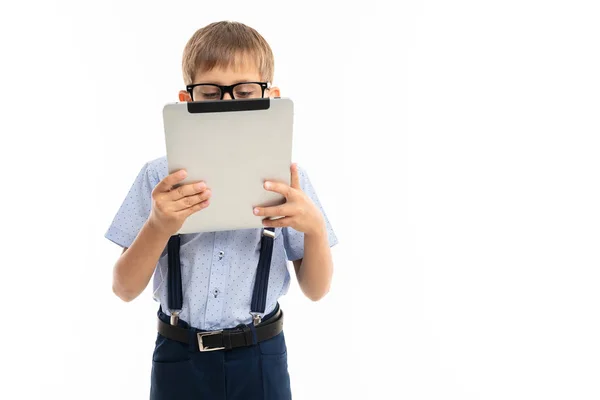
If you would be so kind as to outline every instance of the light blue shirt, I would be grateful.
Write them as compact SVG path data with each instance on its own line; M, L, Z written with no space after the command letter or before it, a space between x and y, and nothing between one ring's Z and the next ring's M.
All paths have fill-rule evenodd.
M247 229L241 230L181 235L180 257L182 272L183 302L180 318L198 329L215 330L234 327L241 323L250 324L251 318L249 313L260 249L261 229ZM161 157L145 164L139 173L105 235L107 239L123 247L129 248L150 214L152 201L151 194L154 187L169 174L166 157ZM289 261L301 259L304 255L304 235L291 228L276 228L265 313L272 311L276 306L278 299L288 292L290 276L287 266ZM153 280L153 298L161 304L163 312L168 314L167 273L168 261L165 247L155 269ZM337 238L327 218L305 171L299 167L300 184L303 191L320 210L325 218L330 246L337 244Z

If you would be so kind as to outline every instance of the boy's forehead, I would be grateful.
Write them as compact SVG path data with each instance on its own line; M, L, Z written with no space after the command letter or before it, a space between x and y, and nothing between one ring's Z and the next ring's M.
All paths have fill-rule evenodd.
M194 79L194 83L212 83L224 85L229 85L246 81L261 81L261 75L258 68L252 65L246 65L244 65L223 67L217 66L209 70L198 69Z

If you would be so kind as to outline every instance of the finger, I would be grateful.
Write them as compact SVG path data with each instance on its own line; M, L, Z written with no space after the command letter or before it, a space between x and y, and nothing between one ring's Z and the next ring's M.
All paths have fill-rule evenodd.
M263 226L267 227L271 227L275 228L280 227L287 227L291 226L293 219L292 217L283 217L285 218L281 218L273 220L267 218L262 221L263 222Z
M162 193L167 192L171 190L173 186L182 181L187 176L187 172L183 169L178 171L174 172L166 177L157 184L154 190L158 192L158 193Z
M295 189L301 189L299 178L298 164L294 163L291 166L291 187Z
M193 206L206 200L210 199L211 195L212 195L211 191L208 189L198 194L193 195L184 197L178 200L171 203L172 211L180 211Z
M276 206L266 207L255 207L253 211L255 215L259 216L274 217L292 216L295 215L293 206L289 203L284 203L286 204Z
M275 192L281 194L287 198L291 194L292 188L288 185L284 183L278 182L266 181L264 185L264 188L269 191Z
M176 201L183 198L201 193L201 192L206 190L207 187L205 182L200 182L192 183L180 186L171 190L172 191L168 192L167 198L172 201Z
M194 205L193 206L180 211L179 212L186 218L195 213L206 208L210 205L210 200L207 200L200 203L198 203Z

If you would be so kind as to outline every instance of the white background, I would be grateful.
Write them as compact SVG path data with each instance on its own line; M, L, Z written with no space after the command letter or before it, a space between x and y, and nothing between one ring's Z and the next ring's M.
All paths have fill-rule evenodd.
M596 1L514 1L313 2L103 1L2 1L0 8L0 95L2 247L2 337L0 392L1 399L147 399L157 309L148 290L131 304L122 303L111 292L112 267L121 250L102 237L142 164L163 154L161 109L183 86L180 67L183 46L196 29L219 19L239 20L257 28L270 43L276 56L276 82L296 104L294 159L307 169L341 242L334 250L335 274L331 294L316 304L303 297L295 282L283 300L294 399L600 399L600 183L600 55L600 14Z

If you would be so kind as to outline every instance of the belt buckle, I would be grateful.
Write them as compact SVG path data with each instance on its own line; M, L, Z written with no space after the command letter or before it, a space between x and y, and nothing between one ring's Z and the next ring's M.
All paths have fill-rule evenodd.
M224 347L216 347L212 348L210 347L204 346L203 341L203 337L208 336L220 334L224 331L221 330L217 330L219 331L204 332L200 332L196 335L198 335L198 341L200 352L204 352L220 350L224 350L226 348Z

